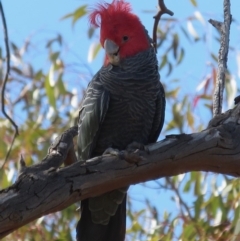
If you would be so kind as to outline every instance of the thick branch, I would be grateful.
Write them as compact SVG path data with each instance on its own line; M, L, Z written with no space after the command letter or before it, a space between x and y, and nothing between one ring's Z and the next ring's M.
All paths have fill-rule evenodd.
M230 27L232 19L232 16L230 10L230 0L224 0L224 21L223 23L215 20L210 19L209 22L221 33L220 46L218 60L218 68L216 85L213 98L213 114L214 116L221 113L222 111L223 93L225 86L225 74L227 70L227 62L229 45L229 41Z
M208 171L226 174L234 176L240 176L240 144L239 140L240 132L240 103L234 109L215 117L209 124L207 129L198 133L167 136L165 140L147 146L148 152L139 151L136 153L128 153L124 152L118 156L111 156L107 155L94 158L85 163L75 162L75 156L71 154L73 149L73 137L77 135L77 127L73 127L67 131L59 138L55 142L51 147L49 153L41 163L27 168L21 159L21 172L19 177L14 185L0 192L0 239L14 230L44 215L61 210L78 201L89 197L96 196L109 191L128 185L155 179L179 174L192 171ZM62 168L58 168L63 162L74 163L69 166Z

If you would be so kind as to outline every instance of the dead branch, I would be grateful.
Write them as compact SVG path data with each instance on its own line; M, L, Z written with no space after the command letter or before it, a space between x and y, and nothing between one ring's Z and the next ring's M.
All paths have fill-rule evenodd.
M219 31L221 36L220 41L220 46L218 58L218 67L217 78L213 99L213 116L215 116L221 113L222 111L223 93L225 86L225 74L227 70L228 51L229 47L229 41L230 27L232 19L231 11L230 6L230 0L224 0L224 22L220 22L215 20L210 19L209 22Z
M19 133L18 132L18 127L12 118L6 113L5 108L5 90L9 74L10 68L10 53L8 41L8 34L6 21L3 8L1 1L0 2L0 12L2 20L4 32L4 39L6 51L6 71L3 83L2 85L1 96L2 107L2 111L4 115L11 123L14 127L15 129L15 133L12 140L11 144L1 168L3 168L7 160L12 149L12 147L16 138Z
M156 54L157 52L157 30L158 24L160 20L162 15L164 14L168 14L168 15L172 16L175 14L165 6L164 0L159 0L158 2L159 10L157 14L152 18L156 19L154 20L153 33L153 43L155 50Z
M225 174L237 177L240 177L240 144L239 140L240 132L240 103L235 108L217 116L210 122L208 128L199 133L175 135L167 136L167 138L157 143L146 146L148 152L140 151L133 153L122 152L120 156L111 156L107 155L94 158L85 163L75 162L75 156L69 154L73 148L73 137L77 135L77 126L68 130L55 140L50 149L48 154L40 164L27 167L22 159L20 174L15 184L6 189L0 191L0 238L2 238L16 229L44 215L61 210L78 201L94 196L125 186L159 178L172 176L192 171L208 171ZM66 167L60 167L65 162L74 163ZM130 162L131 158L134 162Z

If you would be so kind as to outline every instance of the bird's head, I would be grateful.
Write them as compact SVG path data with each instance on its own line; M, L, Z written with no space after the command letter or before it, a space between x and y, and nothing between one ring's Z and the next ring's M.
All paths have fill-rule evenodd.
M113 0L112 4L106 3L102 4L98 4L96 9L94 9L90 15L90 23L96 27L100 27L100 41L103 48L105 49L106 55L105 66L109 63L115 65L119 65L122 59L133 56L149 48L150 45L145 29L137 16L131 12L131 5L123 0Z

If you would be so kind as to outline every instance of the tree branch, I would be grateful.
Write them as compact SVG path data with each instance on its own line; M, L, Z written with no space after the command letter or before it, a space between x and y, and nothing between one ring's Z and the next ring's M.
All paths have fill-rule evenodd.
M2 238L16 229L44 215L61 210L74 203L80 200L99 195L112 190L128 185L164 177L172 176L192 171L208 171L225 174L237 177L240 177L240 144L239 140L240 132L240 103L235 108L215 117L210 122L207 129L199 133L175 135L168 136L163 140L157 143L146 146L148 151L139 151L132 153L123 152L118 156L113 156L107 155L94 158L89 160L85 163L75 162L76 158L72 153L73 147L73 137L77 135L77 127L71 128L57 138L50 148L48 154L41 163L26 168L24 161L21 159L21 167L20 174L15 184L8 188L0 191L0 238ZM69 166L65 167L60 167L64 162L73 163ZM129 160L135 160L130 163Z
M155 19L153 29L153 43L155 50L156 54L157 52L157 30L158 24L160 20L162 15L164 14L168 14L168 15L172 16L175 14L165 6L164 0L158 0L159 11L158 12L153 18Z
M223 93L225 86L225 74L227 70L227 61L228 57L229 41L230 27L232 19L232 16L230 10L230 0L224 0L224 21L223 23L215 20L210 19L209 21L220 33L221 37L220 42L220 46L218 60L218 68L216 85L214 93L213 102L213 115L216 116L216 115L221 113L222 111Z
M18 127L12 118L6 113L5 108L5 90L9 74L10 68L10 53L8 41L8 34L6 21L3 8L1 1L0 2L0 12L2 20L4 32L4 39L6 51L6 71L3 83L2 85L1 96L2 107L2 111L4 115L11 123L14 127L15 129L15 133L11 142L10 147L6 155L5 159L1 168L3 168L9 156L12 149L12 147L16 138L19 133L18 132Z

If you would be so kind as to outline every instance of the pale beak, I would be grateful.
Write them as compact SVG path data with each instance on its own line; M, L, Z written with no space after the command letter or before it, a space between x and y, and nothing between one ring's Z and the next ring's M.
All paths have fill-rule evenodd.
M119 47L116 43L109 39L106 39L104 42L104 48L108 57L110 63L114 65L118 65L120 61L119 51Z

